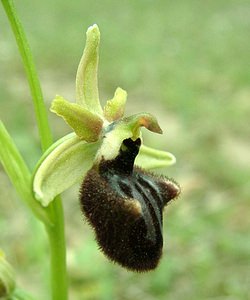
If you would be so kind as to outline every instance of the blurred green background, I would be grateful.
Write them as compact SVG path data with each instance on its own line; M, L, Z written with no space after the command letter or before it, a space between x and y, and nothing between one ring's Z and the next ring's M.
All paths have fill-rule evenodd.
M144 140L147 145L170 151L177 156L177 164L161 172L178 180L182 188L182 196L167 208L164 214L164 254L158 269L148 274L133 274L107 261L96 245L93 233L80 213L78 201L78 187L73 187L64 194L70 290L70 299L114 300L195 299L212 299L221 300L250 299L250 183L250 125L250 4L249 0L169 1L138 0L134 1L34 1L15 1L33 52L40 77L47 108L56 93L74 102L75 73L85 42L85 32L88 26L97 23L102 33L99 73L99 85L102 102L111 98L117 85L128 91L127 114L148 111L156 116L164 132L163 137L144 131ZM41 299L48 299L48 246L43 228L30 214L19 200L2 168L0 172L0 245L16 270L18 283ZM32 170L41 153L31 99L23 68L11 30L1 6L0 13L0 89L1 117ZM55 140L71 131L62 121L50 112L49 117Z

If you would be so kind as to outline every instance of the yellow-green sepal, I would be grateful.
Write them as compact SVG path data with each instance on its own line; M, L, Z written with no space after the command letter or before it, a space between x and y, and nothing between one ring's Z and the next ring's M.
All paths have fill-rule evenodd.
M98 74L99 49L100 37L100 32L98 27L95 23L94 25L88 28L86 35L86 43L83 54L78 67L76 78L76 103L91 111L101 115L103 114L102 108L99 101L98 82L97 74Z
M135 161L135 165L139 166L145 169L151 169L162 168L170 166L176 163L176 159L174 155L168 152L163 151L148 147L144 145L142 145L139 152L138 156L137 156Z
M37 166L33 178L33 190L35 198L44 206L48 206L51 201L58 195L74 184L82 180L87 171L91 168L98 148L101 142L88 143L82 140L73 133L71 133L58 141L48 149L42 157Z

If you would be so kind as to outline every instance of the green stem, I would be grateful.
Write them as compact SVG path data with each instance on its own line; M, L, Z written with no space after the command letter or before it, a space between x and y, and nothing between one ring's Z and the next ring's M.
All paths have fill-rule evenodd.
M22 58L29 84L34 106L42 148L44 152L52 143L52 135L49 127L47 115L40 84L33 59L24 31L15 11L15 10L12 0L1 0L10 23ZM45 225L48 233L49 241L51 252L51 277L52 299L55 300L67 300L67 283L66 260L66 250L64 228L64 218L61 200L58 196L57 199L50 204L49 208L53 215L53 226Z
M67 300L68 297L67 292L68 285L67 280L66 257L65 245L64 224L64 218L58 218L59 215L63 217L63 209L61 200L59 196L58 196L53 200L54 215L57 216L55 226L47 226L46 228L49 238L50 244L51 258L50 262L51 266L51 275L52 300Z
M18 18L12 1L8 0L1 0L7 15L13 31L25 69L33 101L38 127L41 142L42 150L45 151L52 143L52 135L50 130L48 121L41 88L34 62L33 57L22 26Z

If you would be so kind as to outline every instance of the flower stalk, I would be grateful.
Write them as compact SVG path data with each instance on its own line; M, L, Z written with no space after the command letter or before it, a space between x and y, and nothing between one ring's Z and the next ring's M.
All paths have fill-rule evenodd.
M45 106L39 79L37 73L32 54L24 31L20 21L18 17L12 0L1 0L7 16L9 20L22 60L25 70L31 93L35 111L35 115L37 120L37 124L39 132L42 149L44 152L52 143L52 135L50 130Z

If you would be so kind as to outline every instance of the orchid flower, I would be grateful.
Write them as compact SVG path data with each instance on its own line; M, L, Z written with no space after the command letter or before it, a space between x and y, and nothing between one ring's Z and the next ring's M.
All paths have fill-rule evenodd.
M124 116L127 93L122 88L117 88L112 99L107 101L103 109L100 105L97 80L99 53L100 33L97 25L92 25L87 31L86 45L76 74L76 103L71 103L60 96L56 96L51 105L51 111L63 118L74 131L55 142L43 155L36 168L33 178L33 189L35 197L43 206L48 206L56 196L77 182L83 181L80 198L83 211L90 223L95 228L97 240L105 254L111 259L132 270L143 271L151 269L155 267L160 257L162 245L161 234L158 234L159 229L155 229L156 224L155 217L159 221L161 230L162 216L162 210L165 204L179 194L179 186L174 182L166 178L157 176L146 171L150 169L169 166L175 163L175 158L171 153L153 149L142 144L141 126L155 133L163 133L155 117L148 113L141 113L130 116ZM143 254L140 259L136 256L128 262L122 258L125 254L122 250L115 250L116 246L122 247L121 241L117 242L117 236L110 232L110 227L116 224L119 232L123 223L126 229L127 214L134 224L140 221L141 243L145 238L151 246L157 244L153 260ZM153 210L160 210L154 218L145 203L145 198L152 202ZM157 193L162 202L157 209L148 193L155 198ZM111 237L117 246L105 242L110 239L106 236ZM124 234L122 242L127 243L129 238ZM116 208L115 203L119 203L120 214ZM104 225L105 234L99 233ZM134 191L130 191L130 185L136 187ZM98 202L102 206L95 210ZM144 187L138 187L139 180ZM127 230L132 230L132 227L127 226ZM130 248L131 253L136 249ZM117 211L116 217L112 214ZM93 204L87 204L89 200Z

